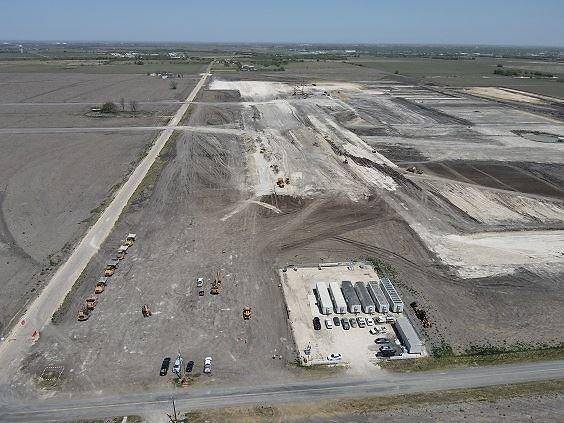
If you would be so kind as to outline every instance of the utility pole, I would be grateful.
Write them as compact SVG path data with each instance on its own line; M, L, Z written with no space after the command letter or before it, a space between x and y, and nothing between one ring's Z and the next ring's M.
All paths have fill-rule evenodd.
M179 423L179 419L178 421L175 405L174 399L172 396L171 398L173 409L173 416L167 413L167 415L171 423Z

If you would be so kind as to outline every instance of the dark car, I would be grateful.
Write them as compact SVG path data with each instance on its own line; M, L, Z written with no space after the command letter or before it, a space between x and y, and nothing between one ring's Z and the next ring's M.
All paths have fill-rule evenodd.
M342 326L344 330L348 330L350 329L350 325L348 320L344 318L342 320Z
M165 376L168 372L171 360L171 358L169 357L167 357L163 360L160 371L160 376Z
M380 344L386 344L390 343L389 339L382 337L380 337L375 339L375 343Z
M340 326L341 322L340 324L340 320L339 318L335 316L333 319L334 325L334 326L338 327L336 326Z
M188 361L187 364L186 369L186 373L188 373L192 372L194 365L194 361Z
M204 291L203 289L199 289L199 293L198 291L199 296L204 296Z
M395 356L396 352L395 349L388 345L384 345L379 348L380 354L381 356L386 357L390 357Z
M350 325L352 328L356 328L357 326L357 322L355 318L351 318L349 319Z
M313 320L313 325L315 330L319 330L321 329L321 325L320 320L318 317L315 317Z

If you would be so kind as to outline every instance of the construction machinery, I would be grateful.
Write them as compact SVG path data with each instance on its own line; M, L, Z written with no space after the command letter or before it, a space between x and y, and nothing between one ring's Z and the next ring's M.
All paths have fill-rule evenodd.
M87 321L90 316L90 311L86 306L84 303L79 310L78 315L78 321Z
M125 257L127 253L127 251L129 247L126 245L121 245L118 249L116 255L116 260L123 260Z
M417 302L413 302L410 304L414 311L416 316L421 322L423 327L425 328L429 328L433 325L431 321L427 315L426 311L422 308L421 308Z
M277 179L276 183L279 188L284 188L285 185L284 178L280 177L278 178Z
M221 282L220 273L221 272L217 271L211 287L210 294L214 295L218 295L220 292Z
M243 310L243 319L245 320L249 320L251 317L252 311L251 307L244 307Z
M100 277L96 284L94 292L95 294L99 294L103 292L104 291L107 284L107 277Z
M126 238L123 245L125 245L129 247L133 245L136 239L136 234L130 233L129 233Z
M89 296L85 301L85 304L87 308L87 309L92 310L96 307L98 301L96 296L92 295L93 296Z
M148 317L152 315L152 313L148 305L146 304L145 303L142 307L142 311L143 317Z
M114 259L115 260L112 260L108 261L104 270L104 276L106 277L110 277L114 274L116 269L117 269L119 261Z
M409 172L419 174L423 174L423 171L415 166L412 166L405 169Z

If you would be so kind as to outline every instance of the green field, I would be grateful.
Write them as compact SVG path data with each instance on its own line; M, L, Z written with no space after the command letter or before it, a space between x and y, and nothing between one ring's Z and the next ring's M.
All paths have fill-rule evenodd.
M564 83L554 79L538 79L518 78L492 74L500 63L504 68L521 69L553 73L559 76L560 80L564 79L564 62L554 62L526 59L478 58L471 60L451 60L427 58L399 58L361 57L350 61L350 62L392 73L398 72L402 76L412 78L421 83L429 83L457 87L482 86L497 86L518 89L540 94L564 98Z

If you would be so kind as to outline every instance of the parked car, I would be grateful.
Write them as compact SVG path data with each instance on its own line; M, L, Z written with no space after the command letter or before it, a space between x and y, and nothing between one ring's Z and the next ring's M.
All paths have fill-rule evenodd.
M374 327L369 329L369 333L372 335L378 335L380 332L377 327Z
M350 325L348 320L344 318L342 320L342 326L344 330L348 330L350 329Z
M387 315L386 318L386 322L389 323L395 323L396 319L395 317L391 315Z
M171 360L171 358L169 357L167 357L163 360L160 371L160 376L165 376L168 372Z
M313 320L314 331L315 330L319 330L321 329L321 325L319 317L315 317Z
M372 317L368 317L364 320L366 320L366 325L369 326L373 326L374 324L374 319L373 321Z
M340 326L341 322L340 324L340 319L336 316L334 317L333 318L334 326L336 327Z
M380 347L379 352L380 350L380 355L384 357L391 357L396 355L396 353L395 349L387 345L384 345Z
M358 326L361 328L367 327L366 326L366 325L364 317L357 317Z
M331 320L332 319L325 319L325 325L327 329L331 329L333 328L333 324Z
M382 316L377 316L373 318L376 324L377 323L386 323L386 317Z
M176 374L180 374L182 366L182 358L179 356L178 356L175 361L172 370L172 372Z
M387 333L387 328L384 326L377 326L376 328L378 329L379 333Z
M350 325L352 328L356 328L357 326L357 322L355 318L351 318L349 319Z
M339 353L331 353L327 358L328 361L332 361L334 362L339 361L342 359L342 355Z
M204 373L210 374L212 369L212 357L206 357L204 360Z
M198 277L197 280L197 287L203 287L204 283L204 279L202 277Z
M204 296L204 290L201 288L200 287L198 294L200 296Z
M388 344L390 342L389 339L382 337L380 337L375 339L375 343L380 344Z
M192 372L194 365L194 361L188 361L187 364L186 369L186 373L188 373Z

